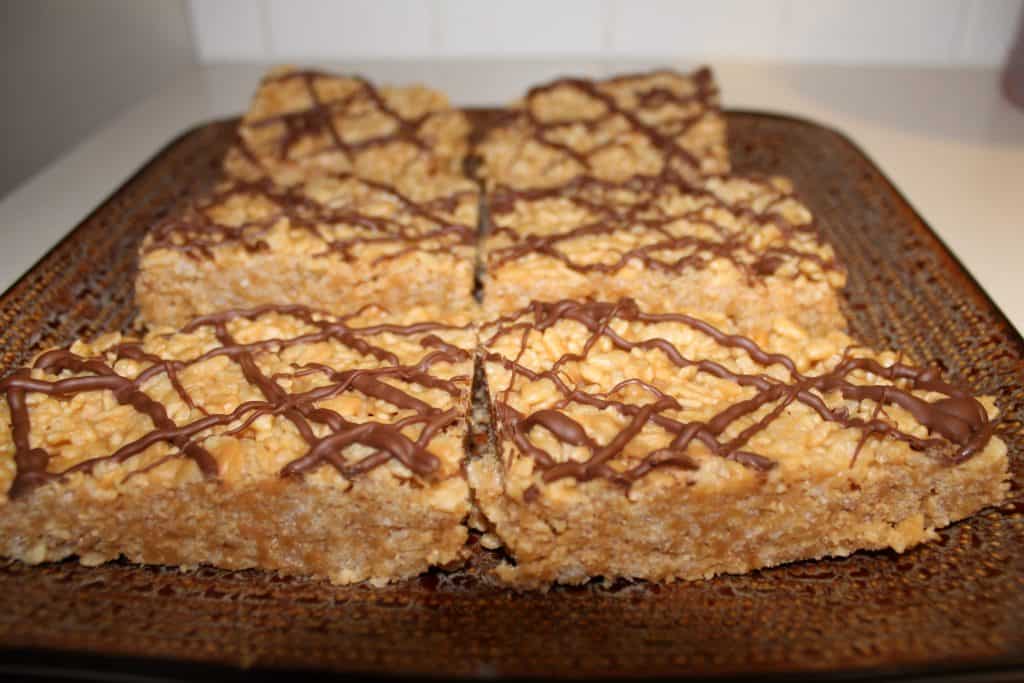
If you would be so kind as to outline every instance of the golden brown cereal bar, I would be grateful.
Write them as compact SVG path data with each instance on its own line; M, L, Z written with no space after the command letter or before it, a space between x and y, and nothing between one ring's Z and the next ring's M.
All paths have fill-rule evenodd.
M227 174L245 181L269 178L285 186L318 174L348 173L397 186L413 184L435 174L460 173L468 146L469 124L466 115L450 106L445 94L420 86L378 88L361 77L337 75L282 66L269 72L263 79L239 127L237 141L224 160Z
M489 311L499 313L517 310L535 300L633 297L651 311L710 311L725 314L741 332L759 339L774 328L786 327L816 335L847 326L839 305L839 293L845 282L845 272L815 226L811 212L793 196L791 185L785 179L727 176L710 179L698 186L639 176L620 183L580 177L561 187L526 190L499 187L489 194L490 229L484 247L484 301Z
M266 181L229 182L153 226L142 247L135 291L144 322L180 326L193 317L229 308L276 303L296 303L336 312L348 311L370 302L408 310L423 305L463 305L472 300L477 235L478 193L473 183L463 178L435 176L408 195L382 183L347 176L322 176L285 188Z
M1002 500L1008 487L1006 446L993 435L994 402L944 382L934 368L912 367L890 352L878 354L856 347L841 331L814 338L794 339L781 335L768 339L769 352L746 338L729 334L729 321L722 316L700 319L682 314L651 314L627 299L612 303L562 301L533 304L481 327L492 427L491 449L467 468L475 498L497 539L505 545L515 562L498 569L503 580L524 587L583 582L592 577L638 577L652 580L697 579L723 573L741 573L794 560L845 555L859 549L893 548L898 552L934 536L934 530Z
M492 185L505 185L520 189L559 186L581 175L618 182L636 175L676 177L691 181L703 176L726 173L729 169L725 122L720 113L718 90L710 70L705 68L688 75L666 70L626 75L599 81L576 78L561 79L531 89L523 100L514 104L506 118L488 132L476 151L483 159L483 173Z
M233 569L254 567L326 577L337 583L395 580L459 559L467 534L463 521L469 510L469 491L462 472L476 335L467 312L428 322L370 307L346 317L334 317L299 306L271 306L199 317L176 332L153 332L138 340L113 335L44 353L0 382L0 554L34 564L75 555L86 565L124 556L135 562L190 566L210 564Z

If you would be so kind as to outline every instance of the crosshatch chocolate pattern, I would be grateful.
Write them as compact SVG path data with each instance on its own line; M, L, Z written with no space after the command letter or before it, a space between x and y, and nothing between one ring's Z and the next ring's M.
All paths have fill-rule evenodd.
M833 369L812 378L802 375L791 357L765 351L748 339L723 332L708 323L684 314L650 314L642 312L634 301L626 299L616 303L563 301L547 303L535 301L529 308L502 317L483 329L488 350L503 337L520 338L517 359L490 351L483 356L486 362L511 371L509 386L493 390L498 433L509 434L520 451L534 458L549 482L570 476L582 482L601 477L628 487L656 467L668 463L687 469L698 469L698 463L682 452L690 442L701 442L712 454L764 472L776 466L772 459L741 449L751 435L768 427L781 413L781 407L772 410L726 443L721 436L733 422L781 399L783 407L795 401L813 409L822 419L861 429L860 445L877 432L895 440L906 441L921 450L933 445L937 451L945 445L939 438L921 439L884 422L849 416L845 410L834 410L808 388L824 392L836 389L845 397L882 403L889 400L912 413L921 425L960 447L940 456L952 463L961 463L983 448L990 439L994 423L988 421L983 407L969 394L940 380L934 367L914 368L898 362L886 367L871 357L844 357ZM600 338L608 339L614 349L626 351L658 349L678 368L693 367L739 386L755 387L754 397L730 405L706 422L685 422L665 416L662 411L682 409L677 399L659 392L658 400L641 405L615 400L616 390L634 382L653 393L659 389L633 377L600 394L568 386L560 377L559 368L574 359L584 362ZM711 338L718 347L741 350L763 368L773 364L783 365L790 374L792 384L770 381L762 375L738 373L713 360L687 360L671 342L653 336L633 341L610 328L613 321L647 324L670 323L692 329ZM622 448L602 447L564 410L572 404L616 410L631 417L627 427L609 442L616 445L637 433L649 422L673 435L671 446L648 454L634 467L620 472L606 465ZM527 347L527 333L555 327L561 319L582 324L588 335L581 351L563 353L551 366L531 369L518 360ZM546 379L556 387L557 407L523 415L510 406L507 400L518 375L530 380ZM555 462L549 453L533 444L527 436L532 425L543 425L558 442L587 448L591 456L581 461ZM856 370L866 370L884 380L906 379L912 387L946 395L933 404L916 398L911 391L888 385L855 385L848 378Z
M219 345L188 360L166 359L144 349L144 340L123 341L105 350L106 359L83 357L67 349L51 349L37 358L32 368L57 373L66 369L83 375L56 381L35 380L25 368L0 381L0 390L8 392L18 468L8 495L13 499L26 495L37 487L77 472L91 472L103 462L123 462L141 454L153 441L166 441L177 446L208 480L220 477L217 459L193 437L242 419L241 425L225 432L236 435L264 415L281 414L289 420L308 444L308 452L284 465L280 476L297 476L329 464L349 479L395 459L420 476L437 475L439 459L427 449L434 436L460 419L459 406L442 411L378 378L392 377L441 391L456 399L469 394L469 375L447 379L430 374L433 364L471 360L471 351L450 344L432 332L460 328L442 323L421 322L411 325L383 324L351 328L349 320L363 311L341 318L327 317L301 305L268 305L256 308L225 311L196 318L180 331L184 335L210 327ZM29 449L30 414L26 407L28 394L70 396L105 389L115 391L121 401L152 420L153 429L109 455L88 458L59 474L46 471L51 456L42 448ZM247 381L263 394L263 400L247 401L223 415L201 411L204 417L178 427L168 416L166 406L148 396L140 387L157 375L165 374L182 402L192 409L198 406L178 379L180 371L216 357L225 357L236 363ZM414 412L395 424L363 423L361 438L381 450L350 464L335 454L355 439L353 425L335 411L314 406L314 401L331 398L346 391L352 385L365 395ZM339 371L320 363L308 364L293 372L268 375L257 365L256 356L267 349L290 349L320 342L333 342L379 360L381 367ZM245 343L237 342L227 326L238 318L253 322L276 314L307 325L306 332L290 337L275 336ZM396 354L368 340L381 333L416 338L426 352L416 365L403 365ZM281 378L296 379L309 374L326 375L329 383L298 393L288 393L278 382ZM150 364L131 380L116 372L114 358ZM412 424L422 424L421 435L414 441L403 434L401 428ZM166 456L135 472L142 474L174 456ZM330 431L326 436L316 437L312 425L325 425Z
M1024 341L882 175L853 145L832 131L798 120L751 113L728 113L732 159L738 171L788 174L849 270L847 311L854 333L875 347L898 348L915 364L937 359L952 380L996 397L1002 416L996 433L1009 444L1012 475L1011 502L941 531L939 540L902 554L863 551L845 559L796 563L751 574L669 585L633 584L556 588L547 594L516 594L481 583L474 568L454 574L429 573L414 581L378 589L207 568L192 573L115 563L92 569L68 561L35 567L4 561L0 569L0 665L20 661L10 648L49 648L113 656L159 658L235 666L319 668L348 671L478 675L715 674L838 669L905 673L977 667L1024 669L1024 512L1021 491L1024 480ZM179 138L80 225L0 299L0 375L29 360L39 349L131 325L134 311L131 290L137 249L147 227L195 189L187 178L209 185L232 138L235 120L205 125Z

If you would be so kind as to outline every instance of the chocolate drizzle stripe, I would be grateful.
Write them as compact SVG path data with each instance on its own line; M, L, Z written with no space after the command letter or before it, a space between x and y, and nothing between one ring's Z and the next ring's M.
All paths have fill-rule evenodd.
M520 190L505 186L498 186L490 197L490 211L494 225L490 240L505 236L512 244L490 247L487 256L487 267L493 272L512 262L537 254L557 260L578 273L614 274L636 260L648 269L679 273L686 269L703 269L715 258L726 259L746 271L750 281L774 274L784 262L795 261L811 262L823 271L842 271L834 256L825 257L816 252L828 248L813 219L804 224L792 223L775 210L781 202L793 198L785 193L759 212L739 201L731 204L720 199L709 190L675 179L635 176L623 182L612 182L581 176L560 187ZM566 200L587 213L587 219L571 228L557 233L540 235L523 232L529 225L519 226L513 216L518 206L551 199ZM648 234L652 242L626 251L611 250L612 242L608 242L609 253L618 255L614 261L576 262L558 247L579 238L596 238L600 246L603 238L638 231ZM670 213L659 207L661 201L682 196L692 197L702 202L704 206L680 213ZM671 227L681 222L704 227L717 235L716 239L673 233ZM754 246L755 231L774 225L780 233L777 242L764 247ZM739 225L732 229L715 218L715 212L728 211ZM639 194L639 201L625 202L615 197L621 190ZM685 252L681 256L661 257L675 252ZM797 268L792 277L803 273Z
M444 253L444 248L428 246L438 244L446 246L475 246L477 227L448 220L443 214L453 212L465 197L475 197L475 190L457 190L446 196L419 203L385 183L343 175L335 178L340 181L358 182L401 210L397 217L375 216L355 208L331 206L317 201L305 193L306 186L280 187L267 180L247 182L234 181L208 195L193 200L183 209L153 225L143 248L143 254L162 249L181 251L193 258L213 259L216 248L232 243L240 245L252 254L270 249L264 238L276 225L304 231L325 244L319 257L336 254L346 261L354 261L353 248L365 245L398 245L398 252L381 258L397 258L399 254L420 250ZM253 198L268 201L274 208L265 216L232 226L212 219L211 212L236 198ZM331 238L326 231L343 226L357 233L349 238ZM332 201L359 203L344 187Z
M936 368L917 368L898 362L886 367L873 359L844 356L832 370L816 376L804 376L790 357L765 351L749 338L728 334L699 319L682 314L653 314L642 312L631 299L624 299L614 304L576 301L534 302L523 310L500 317L491 325L497 329L482 345L490 350L504 336L522 333L515 360L488 350L483 360L501 365L512 373L508 385L493 407L501 435L512 440L521 452L535 459L546 482L568 477L581 481L602 478L627 487L659 467L671 466L692 469L698 465L686 451L695 440L703 444L711 453L760 471L772 470L776 461L743 449L753 436L770 426L794 401L810 407L824 420L862 431L864 439L877 435L903 441L918 450L930 449L949 464L960 464L984 448L995 429L982 405L967 392L940 379ZM663 413L683 410L675 399L640 379L626 379L604 394L587 392L564 381L557 368L571 360L584 362L598 338L606 338L617 350L658 350L677 368L688 367L757 391L753 396L727 406L706 422L684 422ZM670 341L658 337L631 342L609 327L612 319L650 324L670 322L683 325L707 335L722 347L741 350L763 368L781 364L791 376L787 383L764 374L736 373L709 359L686 359ZM549 369L532 370L521 363L531 331L543 331L566 319L583 325L590 333L580 353L564 353ZM599 445L576 420L561 411L573 403L615 410L630 421L606 446ZM554 405L525 416L509 406L509 392L519 374L532 381L549 380L563 398ZM633 468L620 471L608 465L649 422L675 435L669 447L647 454ZM561 443L587 449L590 455L583 461L558 462L528 437L535 427L543 427ZM883 405L899 405L936 437L919 438L878 417ZM844 408L831 409L821 396L835 390L848 401L872 401L878 406L870 419L851 417ZM611 397L630 385L640 386L653 395L654 401L632 405ZM894 385L859 385L847 378L858 369L896 383L899 379L910 384L907 389ZM724 443L720 437L740 419L770 407L765 414ZM912 391L943 393L943 398L928 402Z
M234 309L195 319L183 329L184 334L211 327L220 345L188 361L169 361L144 351L138 342L124 342L105 351L110 363L101 358L84 358L62 348L39 355L32 368L54 376L67 372L76 375L48 380L31 377L29 369L21 369L0 382L10 410L15 454L16 474L8 495L19 499L41 485L78 472L90 472L102 462L124 463L156 443L168 443L174 451L136 474L149 469L173 456L193 460L206 478L218 477L216 458L200 444L203 433L212 428L241 422L224 433L238 435L263 415L279 415L289 420L307 445L307 452L284 466L281 476L298 476L329 464L349 478L395 459L421 478L435 476L441 462L427 449L432 438L461 418L458 409L441 410L383 380L388 378L443 391L459 401L468 390L469 378L463 374L447 379L430 374L436 364L465 362L472 354L443 340L435 332L465 328L432 321L408 325L382 324L351 328L347 318L334 318L300 305L267 306L250 309ZM48 471L52 456L46 450L30 447L31 417L25 398L31 392L62 398L95 391L111 391L120 404L128 405L151 419L155 428L109 454L91 457L57 473ZM261 390L263 400L246 401L227 414L209 414L179 426L167 416L166 408L143 392L142 385L164 373L182 400L194 408L195 403L175 376L183 369L219 356L227 357L241 370L247 382ZM258 365L255 354L331 340L384 364L376 369L341 370L317 364L295 368L292 378L315 372L326 374L330 384L291 394L278 383L284 374L266 375ZM414 414L392 424L371 421L357 424L316 403L352 390ZM314 332L287 338L238 343L227 327L236 319L256 320L269 313L288 315L318 329ZM419 343L427 352L416 365L402 365L394 354L366 339L382 333L420 337ZM152 364L133 378L121 376L112 366L121 358ZM376 450L355 464L339 456L342 449L356 443ZM417 424L422 426L418 438L412 440L401 431ZM318 438L314 425L327 426L328 434Z
M524 141L529 140L568 157L579 167L579 175L593 175L591 156L612 146L632 146L637 135L646 139L663 157L661 172L665 177L679 178L701 176L702 160L677 140L706 117L719 115L718 92L710 70L704 67L690 75L695 88L693 94L679 95L662 86L639 87L633 94L636 99L636 108L623 106L607 88L613 85L622 85L660 75L683 79L687 77L668 70L624 75L601 82L579 78L563 78L529 89L521 108L514 109L494 130L499 131L513 129L519 134L525 131ZM603 113L593 117L564 117L549 121L542 121L534 111L538 99L559 89L572 89L603 105ZM597 130L601 125L617 120L625 122L627 130L584 152L554 138L560 130L581 127L589 131ZM658 110L668 104L695 105L693 113L649 124L642 119L641 112Z
M486 263L492 275L510 263L540 255L557 261L574 272L597 276L612 275L636 262L648 270L675 273L706 268L716 259L726 259L746 273L748 282L755 283L777 273L786 263L796 263L789 276L819 278L798 265L807 262L822 272L843 272L812 218L805 223L789 222L778 209L782 201L796 201L795 195L772 188L779 196L758 210L743 200L725 202L708 189L707 181L714 177L764 184L757 176L722 176L684 172L671 161L682 159L687 167L701 166L674 138L706 114L718 112L717 94L710 71L704 68L692 76L697 88L693 94L679 95L659 86L635 91L638 110L655 110L667 104L700 104L695 114L680 122L658 124L672 129L668 133L644 123L639 114L621 105L603 84L581 79L562 79L530 90L522 108L496 127L497 131L513 126L524 139L537 141L575 158L581 168L576 175L557 187L514 187L501 183L501 169L496 170L497 185L487 196L493 223ZM549 133L562 127L582 125L590 130L615 116L625 118L630 132L642 134L666 160L657 175L634 175L620 182L595 177L586 155L550 138ZM518 206L548 199L567 200L588 214L579 224L555 234L529 234L530 225L517 225L513 214ZM568 117L544 123L534 113L539 98L561 88L571 88L602 104L603 114L585 119ZM595 239L600 258L586 261L575 260L561 248L574 240L587 237ZM705 204L698 209L676 214L661 207L661 201L687 195ZM643 233L642 245L622 250L612 238L624 232ZM680 220L711 230L712 238L674 232ZM773 224L780 236L765 246L755 245L756 232ZM662 74L679 77L670 71L621 76L606 83L620 85ZM715 213L728 210L739 227L731 228L717 219ZM622 200L623 190L640 196L634 200Z
M420 130L434 116L451 113L451 109L432 110L411 118L404 117L388 104L384 95L370 82L357 76L338 76L315 70L295 70L263 78L261 88L292 80L301 80L310 105L298 110L243 120L237 144L243 155L265 171L267 167L246 137L246 128L259 129L271 126L283 126L283 132L276 141L276 150L265 159L271 163L295 159L294 149L301 141L313 138L320 142L321 146L305 156L311 158L327 154L342 154L352 162L359 153L368 149L398 143L405 143L419 149L421 153L430 153L430 147ZM336 124L336 119L352 107L359 116L367 103L391 122L390 132L357 140L346 140ZM355 89L340 99L324 101L316 87L317 80L333 81L348 80L355 84Z

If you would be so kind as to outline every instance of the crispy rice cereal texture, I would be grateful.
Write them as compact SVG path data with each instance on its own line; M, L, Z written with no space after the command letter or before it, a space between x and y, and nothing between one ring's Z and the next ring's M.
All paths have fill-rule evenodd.
M123 557L136 562L190 567L203 563L233 569L260 567L285 573L324 576L336 583L401 579L458 559L466 539L469 492L462 472L476 337L467 312L430 324L370 309L346 318L336 318L291 305L198 318L181 331L155 331L138 341L112 335L39 355L32 366L0 381L0 554L34 564L75 555L86 565Z
M377 182L343 176L315 178L285 189L267 182L228 182L152 227L142 246L135 292L143 322L180 326L195 316L230 308L285 302L344 312L372 302L404 309L426 304L461 306L472 300L479 193L472 182L459 177L434 178L409 195Z
M224 167L229 175L246 181L270 177L277 183L287 185L322 173L348 173L397 186L419 183L426 176L459 173L468 147L469 123L464 113L451 107L445 94L420 86L378 88L360 77L342 76L282 66L268 73L263 79L239 127L238 140L226 156Z
M937 370L909 367L893 353L874 354L856 346L840 331L813 339L769 338L770 354L746 339L726 335L727 319L647 314L627 299L614 304L563 302L536 305L481 327L492 422L492 448L468 466L471 487L494 535L505 544L514 562L498 569L501 579L522 587L544 587L551 582L580 583L591 577L639 577L652 580L697 579L723 573L741 573L793 560L846 555L858 549L894 548L898 552L934 536L932 531L1002 500L1008 487L1006 446L991 433L996 410L989 396L976 399L939 379Z
M817 229L810 211L795 198L787 179L730 177L712 179L699 188L648 178L636 178L620 183L580 178L560 188L522 191L500 188L489 196L490 231L484 245L486 307L496 313L518 310L533 300L634 297L650 311L702 310L725 314L742 332L759 340L773 325L816 336L847 327L839 306L839 292L845 284L845 272Z
M512 105L510 116L490 131L477 149L483 160L483 173L492 185L505 185L521 189L558 186L580 175L619 182L635 175L670 175L692 181L703 176L726 173L729 169L725 122L720 111L718 89L708 68L689 74L665 71L626 75L600 81L571 78L562 79L531 89L523 100Z

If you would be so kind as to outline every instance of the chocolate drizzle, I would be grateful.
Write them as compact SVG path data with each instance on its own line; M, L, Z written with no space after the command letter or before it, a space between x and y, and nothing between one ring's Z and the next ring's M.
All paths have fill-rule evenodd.
M562 78L529 90L521 107L512 111L496 128L514 127L523 137L573 161L579 168L579 175L595 176L591 156L616 145L630 149L638 136L646 139L662 158L661 174L682 178L695 178L703 175L703 155L690 150L680 139L691 129L709 116L718 116L720 111L717 88L710 70L704 67L691 74L693 93L679 94L665 87L653 85L649 87L642 85L646 80L660 76L682 79L687 77L668 70L622 75L602 82L579 78ZM537 114L539 100L559 90L572 90L601 105L602 113L593 117L563 116L546 121ZM608 125L621 127L607 140L585 152L557 139L560 133L579 127L593 133ZM631 87L635 102L625 106L613 92L615 86ZM667 104L693 109L688 114L667 117L661 111ZM727 165L723 152L722 165Z
M389 105L383 93L367 80L355 75L337 76L318 70L287 70L266 76L261 83L261 90L291 81L300 81L309 101L307 107L260 117L247 116L240 128L235 147L246 160L265 174L272 175L272 168L280 162L295 161L301 164L325 155L343 155L351 166L359 154L370 149L402 142L418 150L420 156L430 156L436 152L420 129L434 116L453 113L447 108L426 112L418 116L406 117ZM366 117L370 110L388 121L387 131L351 140L340 127L338 119ZM317 80L328 82L350 82L354 87L343 96L324 99L317 87ZM254 149L250 134L274 126L280 127L281 134L273 137L271 150ZM297 153L296 148L304 141L315 141L312 149Z
M707 268L714 260L725 259L737 266L752 284L783 271L790 278L822 279L828 271L842 271L812 217L805 222L788 220L781 210L785 201L796 201L792 193L768 186L767 180L754 176L715 175L715 169L702 166L715 157L716 149L704 150L697 157L680 142L687 131L708 117L719 117L718 92L709 69L701 69L691 76L693 91L683 95L656 83L659 76L682 81L686 77L670 72L631 74L600 82L567 77L529 90L523 104L492 130L525 144L531 141L573 159L578 167L565 181L560 174L546 179L543 169L530 178L516 179L491 163L492 188L488 195L492 229L486 260L492 274L507 264L539 255L557 261L574 272L596 277L613 275L634 263L650 271L674 273ZM611 146L633 147L638 136L646 140L662 161L658 172L638 168L618 179L603 178L592 162L593 155ZM581 217L555 234L530 234L529 225L518 225L514 214L523 206L550 200L570 201ZM756 198L775 197L765 204L740 199L725 201L708 188L707 181L714 177L768 187ZM569 90L598 105L601 113L590 115L559 110L560 117L544 116L545 98ZM582 125L585 139L611 137L587 152L560 142L560 136ZM578 238L596 239L600 258L575 259L565 248ZM672 210L672 200L685 196L700 206L687 211ZM762 244L768 226L777 228L778 236ZM664 110L667 105L678 107L684 114ZM615 237L628 234L628 247ZM721 170L728 168L723 150ZM489 154L485 137L482 155ZM733 226L722 214L729 213Z
M462 417L458 408L440 410L382 380L392 378L446 392L459 399L468 391L469 377L459 376L447 379L430 374L434 364L468 361L470 352L446 342L434 333L455 327L432 321L409 325L382 324L351 328L348 317L327 317L300 305L231 310L195 319L183 331L187 333L208 327L212 328L220 345L188 361L166 360L145 352L137 342L122 342L105 351L105 358L83 358L64 348L41 354L31 368L55 376L53 380L34 378L29 369L21 369L0 382L10 410L17 472L8 495L12 498L22 497L37 487L77 472L89 472L103 462L123 463L161 441L175 448L170 456L191 459L207 479L218 476L217 460L202 444L212 428L241 422L226 433L238 435L263 415L281 415L290 421L308 446L305 453L282 468L281 476L298 476L329 464L349 479L395 459L421 478L435 476L440 462L427 448L434 437ZM58 473L49 471L51 454L30 444L31 420L25 397L32 392L62 398L95 391L112 391L117 401L151 418L154 429L108 454L92 457ZM176 377L183 368L220 356L227 357L240 368L247 381L263 394L262 400L247 401L226 414L209 414L181 426L169 419L166 408L143 392L143 384L165 373L184 403L196 407ZM295 368L292 378L315 373L325 374L330 383L299 393L289 393L279 384L280 375L268 376L259 367L256 354L331 340L382 363L380 368L341 370L316 364ZM269 313L287 314L317 329L293 338L240 343L229 333L228 324L237 317L252 320ZM356 424L317 403L352 390L414 413L393 423L370 421ZM392 352L371 343L367 338L383 333L420 337L418 341L428 351L416 365L403 365ZM151 363L134 378L123 377L113 367L120 358ZM357 462L348 462L340 453L352 443L370 447L375 451ZM413 440L401 432L405 427L422 424L419 436ZM327 434L318 438L313 425L327 426Z
M623 182L613 182L579 175L561 187L519 190L500 185L491 195L489 208L493 223L492 240L500 236L507 237L513 244L490 248L487 258L488 267L494 271L511 262L536 254L556 259L575 272L602 275L614 274L636 260L649 270L677 272L689 269L703 269L715 258L727 259L745 271L751 281L773 275L784 263L795 260L812 263L823 271L841 270L812 219L805 223L795 223L786 219L777 209L793 195L779 192L777 198L757 210L739 201L731 203L722 200L709 190L695 186L677 178L635 176ZM568 201L586 213L587 218L579 224L555 234L523 234L509 217L522 204L556 199ZM587 237L610 237L623 232L648 234L652 237L647 244L618 253L614 261L576 262L559 247L575 239ZM667 210L664 204L673 198L685 196L700 200L700 208L678 213ZM758 246L755 242L759 230L772 224L779 230L779 238L772 244ZM679 223L689 224L685 232L693 233L693 224L709 230L716 236L711 238L679 232ZM732 215L738 225L730 227L715 216L724 211ZM794 278L804 272L798 268L791 273ZM761 182L748 177L749 182Z
M377 262L397 258L412 251L448 253L452 245L475 245L476 227L448 220L445 215L453 213L464 198L475 200L475 190L466 189L428 201L417 202L392 187L379 182L342 175L334 177L336 181L360 183L377 201L400 207L400 213L392 217L376 215L361 209L361 197L348 190L337 193L330 204L318 202L307 194L304 186L280 187L267 180L248 182L229 182L210 194L194 200L185 209L165 218L153 226L143 247L144 253L162 249L179 250L193 258L213 258L215 248L228 243L240 244L249 252L261 252L270 248L264 238L276 224L286 221L289 228L306 231L326 246L317 256L338 255L345 261L354 261L353 249L359 245L376 244L393 244L399 246L398 250L377 258ZM262 199L260 205L247 220L232 226L218 221L210 214L234 199ZM339 228L347 229L353 235L340 239L330 233ZM267 212L264 204L274 207Z
M521 335L520 351L514 360L494 351L485 352L485 361L498 364L512 373L507 389L496 392L492 406L500 435L514 443L519 451L534 459L546 482L568 477L581 481L602 478L627 487L656 468L668 466L694 470L699 464L686 450L697 441L712 454L760 471L771 470L776 464L772 459L743 449L753 436L767 428L790 404L800 403L812 409L823 420L863 431L863 440L875 435L906 442L915 450L926 450L950 464L960 464L984 448L994 429L982 405L966 391L941 380L937 368L917 368L898 362L886 367L873 359L846 355L830 370L814 377L801 374L792 358L763 350L749 338L728 334L701 320L682 314L654 314L642 312L630 298L614 303L563 301L551 303L533 302L529 307L495 320L496 331L482 344L489 350L503 335ZM628 352L634 349L660 351L677 368L696 367L698 371L756 390L753 396L727 406L706 422L683 422L664 413L683 409L677 400L638 378L625 380L604 393L590 393L566 382L559 370L568 361L584 361L599 338L607 339L614 348ZM713 360L685 358L670 341L657 337L630 342L611 328L610 323L614 320L651 324L669 322L686 326L712 338L719 346L740 350L761 367L780 365L790 374L786 383L764 373L748 374L735 372ZM564 320L576 321L587 329L590 335L580 353L566 353L547 370L533 370L520 362L531 331L543 331ZM874 414L870 419L852 416L843 408L830 408L822 396L835 390L847 401L867 401L902 407L932 434L927 438L916 437ZM581 424L562 411L570 404L588 405L600 409L613 409L630 421L608 444L600 445ZM518 374L532 381L548 379L562 397L556 404L525 416L508 405L509 394ZM649 453L630 469L618 470L609 464L649 422L675 435L668 447ZM584 461L559 462L530 439L532 429L542 427L562 443L586 448L591 455ZM614 399L621 389L631 385L642 387L654 400L640 405ZM770 406L768 413L726 441L721 435L738 420ZM857 370L869 372L894 384L864 385L853 383L848 376ZM942 393L943 398L929 402L914 392Z

